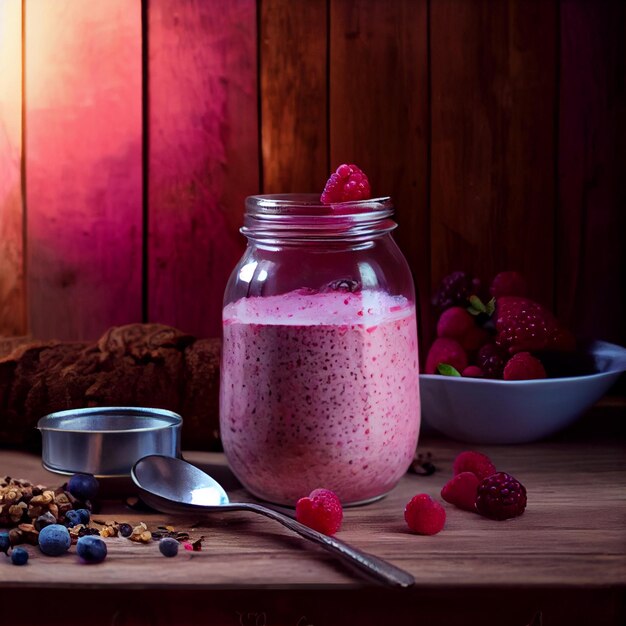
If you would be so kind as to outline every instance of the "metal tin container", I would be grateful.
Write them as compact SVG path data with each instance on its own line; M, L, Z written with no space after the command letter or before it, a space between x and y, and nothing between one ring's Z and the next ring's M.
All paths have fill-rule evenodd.
M87 473L102 477L127 477L136 461L146 455L159 454L180 458L180 434L182 423L181 416L173 412L161 409L137 407L94 407L56 412L42 417L37 426L42 435L42 461L45 468L53 472L64 474Z

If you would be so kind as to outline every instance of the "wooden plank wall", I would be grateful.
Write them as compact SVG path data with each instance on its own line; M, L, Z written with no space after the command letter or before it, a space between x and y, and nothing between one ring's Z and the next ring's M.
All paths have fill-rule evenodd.
M219 334L222 288L245 243L239 233L246 194L320 190L331 168L343 161L357 162L369 173L375 193L392 195L397 206L397 238L413 270L420 296L423 338L429 337L433 323L428 304L433 287L448 272L463 268L489 278L500 269L518 269L527 274L533 295L554 308L578 334L626 343L625 176L625 5L621 2L582 0L394 0L233 0L116 0L87 7L79 0L0 0L0 335L33 334L42 338L93 339L111 325L140 320L168 323L202 337Z
M29 329L33 336L68 340L95 337L110 325L142 320L142 145L140 1L110 0L104 3L86 3L81 0L25 1L24 8L26 135L25 151L26 203L26 279Z

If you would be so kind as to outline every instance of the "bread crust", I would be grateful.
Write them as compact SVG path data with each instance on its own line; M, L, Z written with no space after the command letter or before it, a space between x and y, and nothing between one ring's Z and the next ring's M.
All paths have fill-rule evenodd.
M40 417L52 412L83 407L106 406L142 406L167 409L179 413L183 417L182 446L188 449L219 449L219 364L221 344L220 339L198 339L175 328L159 324L130 324L109 328L98 341L91 343L50 342L24 341L0 360L0 445L37 446L40 439L35 427Z

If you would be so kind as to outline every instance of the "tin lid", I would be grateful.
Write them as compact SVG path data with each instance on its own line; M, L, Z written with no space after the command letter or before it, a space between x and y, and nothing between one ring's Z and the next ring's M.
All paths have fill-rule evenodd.
M180 457L180 434L182 419L180 415L164 409L141 407L92 407L54 412L39 419L37 427L42 432L42 463L48 470L62 474L87 473L102 477L129 476L131 468L138 459L150 454L158 454Z

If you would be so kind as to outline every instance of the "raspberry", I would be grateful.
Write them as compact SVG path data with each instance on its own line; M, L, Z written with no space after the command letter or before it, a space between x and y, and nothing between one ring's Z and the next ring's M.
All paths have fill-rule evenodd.
M441 497L446 501L462 509L469 511L475 511L475 504L478 488L480 481L473 472L465 471L458 474L445 484L441 491Z
M418 494L412 498L405 508L404 516L407 524L411 530L419 534L428 535L434 535L441 531L444 526L446 518L446 512L442 505L435 501L428 494Z
M437 336L440 338L449 338L458 341L462 348L469 352L476 350L488 340L489 334L482 328L477 326L475 317L470 314L467 310L459 306L455 306L445 310L441 315L437 324Z
M356 201L370 198L371 192L370 185L367 177L363 171L357 166L353 164L342 164L337 169L329 178L321 195L321 202L325 204L330 204L351 201Z
M503 472L499 472L484 479L479 485L476 500L476 509L481 515L498 520L503 520L521 515L525 510L527 503L527 495L525 487L511 475Z
M474 318L463 307L455 306L444 311L439 318L437 325L437 336L455 339L459 341L475 327Z
M333 535L340 529L343 516L343 512L341 503L338 497L334 492L324 489L315 489L306 497L300 498L296 505L296 519L307 526L327 535Z
M479 367L474 365L470 365L464 369L461 373L463 377L484 378L484 374L483 370Z
M502 378L503 370L507 357L499 347L492 343L488 343L479 348L476 358L476 365L481 368L486 378L495 379Z
M467 355L460 344L456 340L447 338L437 338L433 343L428 353L425 366L425 374L436 374L438 365L442 363L450 365L460 372L466 368L468 364Z
M453 306L466 306L471 295L476 295L480 289L480 281L464 272L456 271L445 277L441 282L433 298L433 304L440 310L445 310Z
M487 455L474 451L464 451L457 456L453 463L453 473L456 475L466 472L470 472L476 475L479 481L495 473L497 469Z
M505 366L503 374L504 380L525 380L546 378L546 372L541 362L535 357L528 352L519 352L512 356Z
M496 343L510 354L525 351L559 350L570 351L574 349L575 343L573 336L561 326L553 315L541 305L526 298L511 296L504 296L497 299L495 322L497 332Z
M490 288L490 292L493 297L498 298L502 296L527 296L527 284L526 280L519 272L511 271L504 271L496 275L491 284Z

